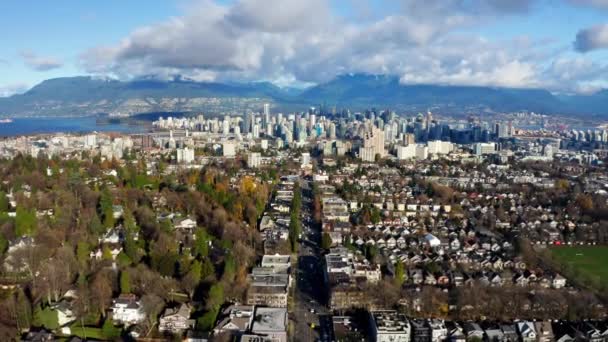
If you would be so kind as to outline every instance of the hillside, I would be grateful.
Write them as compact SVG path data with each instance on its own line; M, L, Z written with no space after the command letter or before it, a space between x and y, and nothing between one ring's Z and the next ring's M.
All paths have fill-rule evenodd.
M518 89L464 86L418 85L402 85L396 76L355 74L340 76L330 81L304 90L280 88L268 82L240 83L196 82L179 79L170 81L142 80L126 82L85 77L58 78L45 81L23 94L0 99L0 114L12 116L81 116L102 113L125 115L149 112L242 112L248 110L259 110L264 102L272 102L276 108L283 110L302 110L308 106L321 104L358 109L373 107L388 107L404 110L422 110L428 108L443 108L452 112L481 111L508 111L527 110L546 113L583 114L608 115L608 90L592 95L556 96L543 89Z

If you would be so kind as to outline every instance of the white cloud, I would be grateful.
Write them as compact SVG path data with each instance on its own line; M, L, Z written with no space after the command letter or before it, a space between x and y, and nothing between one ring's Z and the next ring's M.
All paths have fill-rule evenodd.
M548 53L547 42L526 37L515 37L511 40L490 42L466 29L498 20L500 16L525 14L535 6L538 0L400 0L398 10L382 17L361 21L333 14L327 0L241 0L232 5L221 5L210 0L205 0L188 9L187 14L135 30L115 45L97 47L82 54L80 63L88 72L127 78L146 76L168 78L178 75L201 81L224 80L252 81L269 80L278 83L316 83L326 81L340 74L361 72L399 75L403 83L416 83L521 87L557 86L569 90L580 89L579 79L573 76L569 83L556 81L557 67L545 67L554 57Z
M24 92L28 90L29 89L29 85L24 83L13 83L15 84L0 85L0 97L7 97L15 94L19 94Z
M20 51L20 55L23 60L24 64L28 67L36 71L47 71L59 68L63 66L62 62L56 58L48 56L40 56L29 50Z

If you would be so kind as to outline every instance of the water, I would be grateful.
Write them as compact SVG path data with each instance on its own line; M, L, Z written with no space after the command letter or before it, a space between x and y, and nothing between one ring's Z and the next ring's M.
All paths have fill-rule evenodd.
M129 133L143 132L146 128L142 125L133 125L126 122L100 121L95 117L88 117L68 118L62 117L60 118L16 118L10 123L0 123L0 136L7 136L26 135L42 133L55 133L59 132L66 133L81 133L95 131L107 131Z

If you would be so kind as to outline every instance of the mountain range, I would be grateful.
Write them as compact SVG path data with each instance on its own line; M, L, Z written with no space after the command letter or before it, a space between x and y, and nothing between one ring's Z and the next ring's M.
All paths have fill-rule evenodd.
M260 109L263 103L271 102L275 108L283 110L302 110L308 107L321 104L343 108L362 109L373 107L401 110L423 110L431 108L457 113L529 110L542 113L551 113L608 116L608 89L589 95L557 95L542 89L524 89L470 86L414 85L401 84L398 77L385 75L349 74L339 76L332 80L306 89L281 88L267 82L243 83L196 82L178 78L168 81L148 79L129 81L122 81L96 78L85 76L46 80L24 93L0 99L0 115L14 117L55 116L81 116L104 113L125 116L149 112L240 112Z

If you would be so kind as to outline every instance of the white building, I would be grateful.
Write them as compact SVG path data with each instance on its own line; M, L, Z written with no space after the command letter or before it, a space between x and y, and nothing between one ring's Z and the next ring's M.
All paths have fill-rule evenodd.
M96 146L97 145L96 141L97 136L93 134L89 134L91 135L86 135L84 138L84 146L87 148L92 148Z
M409 321L406 316L391 310L385 310L381 311L371 311L371 336L373 341L378 342L409 342L411 335L411 327Z
M261 154L258 152L252 152L248 154L247 161L247 166L251 168L256 168L260 166L261 164L261 159L262 161Z
M191 308L188 304L182 304L179 308L167 308L161 317L160 316L158 329L161 332L167 331L173 333L180 333L186 330L193 328L195 324L195 320L191 319L190 320Z
M428 158L429 150L426 145L418 144L410 144L406 146L396 146L397 158L400 160L406 160L414 158L418 160L423 160Z
M359 150L359 156L363 161L368 162L374 162L377 154L382 158L386 155L384 147L385 144L384 131L379 129L373 126L371 131L366 133L363 140L363 146Z
M496 152L496 144L494 143L477 143L475 144L474 145L474 153L479 156L488 154L492 154Z
M222 153L224 157L234 157L236 154L236 146L234 142L224 142L222 145Z
M437 247L441 245L441 241L438 238L431 234L426 234L425 237L424 236L426 242L429 246L430 247Z
M448 154L454 150L454 144L450 142L437 140L435 141L430 141L427 143L428 151L429 154Z
M419 160L424 160L428 158L429 150L428 152L428 147L425 145L417 144L416 147L416 159Z
M414 144L409 144L411 145L403 146L397 146L396 148L396 152L398 160L405 160L414 158L416 155L416 145Z
M113 301L112 312L112 318L114 322L126 325L126 326L140 323L147 317L140 302L136 299L135 295L122 295Z
M290 268L291 264L291 255L282 255L276 254L274 255L264 255L262 258L261 267L266 267L274 269L276 273L277 272L282 271L286 271Z
M288 316L287 309L283 308L256 308L255 314L251 330L252 334L265 337L263 341L282 342L287 342L287 330Z
M261 145L262 150L267 150L268 148L268 140L264 139L263 138L260 142L260 147Z
M301 167L304 168L309 167L310 165L311 160L310 159L310 153L302 153L301 158Z
M181 149L177 149L177 162L180 163L191 164L194 160L194 150L186 147L186 148Z

